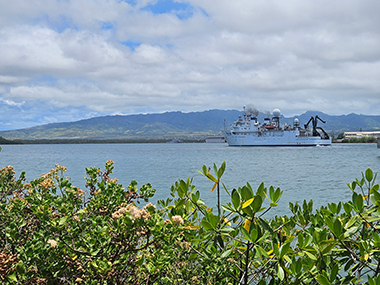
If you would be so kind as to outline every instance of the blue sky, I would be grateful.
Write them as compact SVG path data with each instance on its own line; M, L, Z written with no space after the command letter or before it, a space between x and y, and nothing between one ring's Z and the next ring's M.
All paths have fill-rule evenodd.
M169 111L187 112L214 109L241 109L243 105L252 104L263 111L279 108L285 116L292 116L310 110L318 110L330 114L346 114L351 113L380 115L380 19L377 14L380 9L380 2L374 0L362 1L246 0L191 0L187 1L157 0L97 0L57 0L15 1L0 0L0 130L24 128L47 123L78 120L91 117L116 114L159 113Z

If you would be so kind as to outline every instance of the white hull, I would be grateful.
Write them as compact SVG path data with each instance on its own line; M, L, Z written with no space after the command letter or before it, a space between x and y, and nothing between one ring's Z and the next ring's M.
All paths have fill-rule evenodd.
M331 139L323 139L318 136L299 136L297 131L269 131L260 133L258 132L235 134L227 131L224 134L227 142L229 146L326 146L331 145Z
M246 110L244 106L243 117L239 116L239 119L231 124L231 128L229 130L225 127L223 131L223 134L229 146L319 146L327 146L331 145L331 140L327 133L320 127L317 127L317 121L319 120L325 123L324 121L317 116L311 118L304 128L301 127L297 117L294 121L292 126L285 124L281 127L280 122L280 112L277 108L273 112L273 118L268 117L264 119L264 123L259 123L257 120L258 110L251 108ZM311 121L313 126L312 132L308 131L308 126Z

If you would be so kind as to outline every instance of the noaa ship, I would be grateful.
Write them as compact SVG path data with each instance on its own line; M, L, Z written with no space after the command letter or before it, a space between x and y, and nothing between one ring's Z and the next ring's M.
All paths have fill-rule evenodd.
M281 127L280 122L280 117L281 113L279 109L274 109L272 118L269 116L265 118L263 124L258 122L257 117L259 113L257 109L251 108L246 109L244 105L243 117L239 116L238 120L232 123L230 129L224 127L223 134L229 146L327 146L331 145L331 139L328 135L322 128L317 126L318 120L325 123L319 116L311 117L307 124L302 128L297 117L294 121L292 126L285 124ZM312 130L310 131L308 127L311 122L312 124Z

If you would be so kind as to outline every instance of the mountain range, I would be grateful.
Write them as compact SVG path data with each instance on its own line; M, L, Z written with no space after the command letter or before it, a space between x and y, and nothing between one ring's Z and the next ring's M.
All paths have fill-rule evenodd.
M150 139L191 138L203 138L210 135L220 135L224 125L229 126L229 124L237 119L241 112L236 110L207 110L209 111L184 113L179 111L156 114L118 115L96 117L73 122L54 123L16 130L0 131L0 136L6 139L11 140L71 139L90 139L94 140L115 139ZM317 124L322 127L327 131L336 135L345 131L369 131L380 130L380 116L359 115L355 114L343 115L336 116L317 111L308 111L298 116L290 117L281 117L281 123L292 124L294 119L297 117L302 125L307 123L311 116L317 115L327 123L324 124L320 122ZM257 119L262 122L266 115L264 114L260 114Z

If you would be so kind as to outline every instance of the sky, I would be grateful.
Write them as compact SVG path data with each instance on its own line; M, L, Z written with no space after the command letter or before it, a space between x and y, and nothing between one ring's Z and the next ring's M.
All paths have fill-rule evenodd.
M350 114L380 115L380 4L379 0L188 0L0 0L0 130L18 129L49 123L74 121L104 115L121 115L175 111L190 112L214 109L241 109L245 105L253 105L261 111L279 108L284 116L299 115L308 110L321 111L331 115Z

